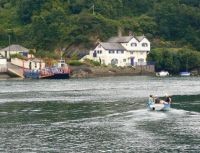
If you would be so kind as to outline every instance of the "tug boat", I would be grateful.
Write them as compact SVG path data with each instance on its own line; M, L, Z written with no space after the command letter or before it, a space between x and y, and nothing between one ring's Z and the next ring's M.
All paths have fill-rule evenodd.
M57 64L52 67L47 67L43 69L39 70L30 70L28 69L24 70L24 76L25 78L36 79L68 79L70 74L70 70L68 66L65 62L64 60L59 60L59 62Z

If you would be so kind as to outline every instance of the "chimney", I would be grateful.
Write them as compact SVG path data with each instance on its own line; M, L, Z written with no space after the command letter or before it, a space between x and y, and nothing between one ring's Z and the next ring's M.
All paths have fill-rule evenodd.
M129 31L129 36L133 36L133 32L131 31Z
M122 31L121 27L118 27L118 37L122 37Z

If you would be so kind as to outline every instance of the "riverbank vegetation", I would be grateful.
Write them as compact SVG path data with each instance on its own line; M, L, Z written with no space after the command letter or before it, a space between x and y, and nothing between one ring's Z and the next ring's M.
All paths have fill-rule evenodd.
M27 47L42 51L39 56L43 56L50 55L54 58L51 53L56 49L62 49L65 53L66 56L70 56L75 52L79 55L84 55L89 49L93 48L98 41L106 41L109 37L117 35L118 28L120 29L125 36L131 32L136 35L140 35L145 34L151 42L153 50L148 59L156 61L156 70L165 69L175 72L183 69L186 61L184 58L185 54L190 54L192 59L188 58L189 68L194 68L199 66L199 62L198 59L191 56L199 51L200 51L200 0L154 0L112 0L108 1L96 0L26 0L0 0L0 47L4 47L8 45L8 35L11 35L11 43L15 43L23 45ZM162 57L168 60L168 64L163 62L167 60L156 59ZM178 48L179 52L178 52L173 48ZM166 53L160 51L165 49ZM176 66L178 62L181 66Z
M189 71L200 67L200 52L190 50L186 48L155 48L157 49L152 49L152 50L149 55L148 58L149 61L154 61L156 66L155 68L157 71L166 70L170 72L171 73L177 74L178 73L181 71Z

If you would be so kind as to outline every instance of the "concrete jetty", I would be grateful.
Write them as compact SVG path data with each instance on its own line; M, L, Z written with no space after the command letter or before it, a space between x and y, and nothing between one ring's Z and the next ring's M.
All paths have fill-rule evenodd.
M23 68L17 66L12 64L13 63L8 62L7 64L8 72L9 74L20 77L20 78L24 78L23 73Z

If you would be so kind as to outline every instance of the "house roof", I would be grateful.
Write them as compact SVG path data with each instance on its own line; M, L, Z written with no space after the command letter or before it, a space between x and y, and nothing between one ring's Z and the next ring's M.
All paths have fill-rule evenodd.
M142 36L137 36L135 37L139 42L143 40L145 38L146 38L144 35Z
M109 42L122 43L127 43L128 42L133 38L137 39L139 42L143 40L145 38L146 38L144 35L142 36L126 36L116 37L112 37L107 41Z
M0 50L1 51L10 51L8 50L13 51L20 51L29 52L29 49L26 48L20 45L12 44L14 45L11 45L7 47Z
M117 43L104 42L100 42L100 44L104 49L109 50L126 50L121 44Z
M130 41L133 37L134 36L121 36L119 37L112 37L107 41L110 42L121 43L125 43Z

